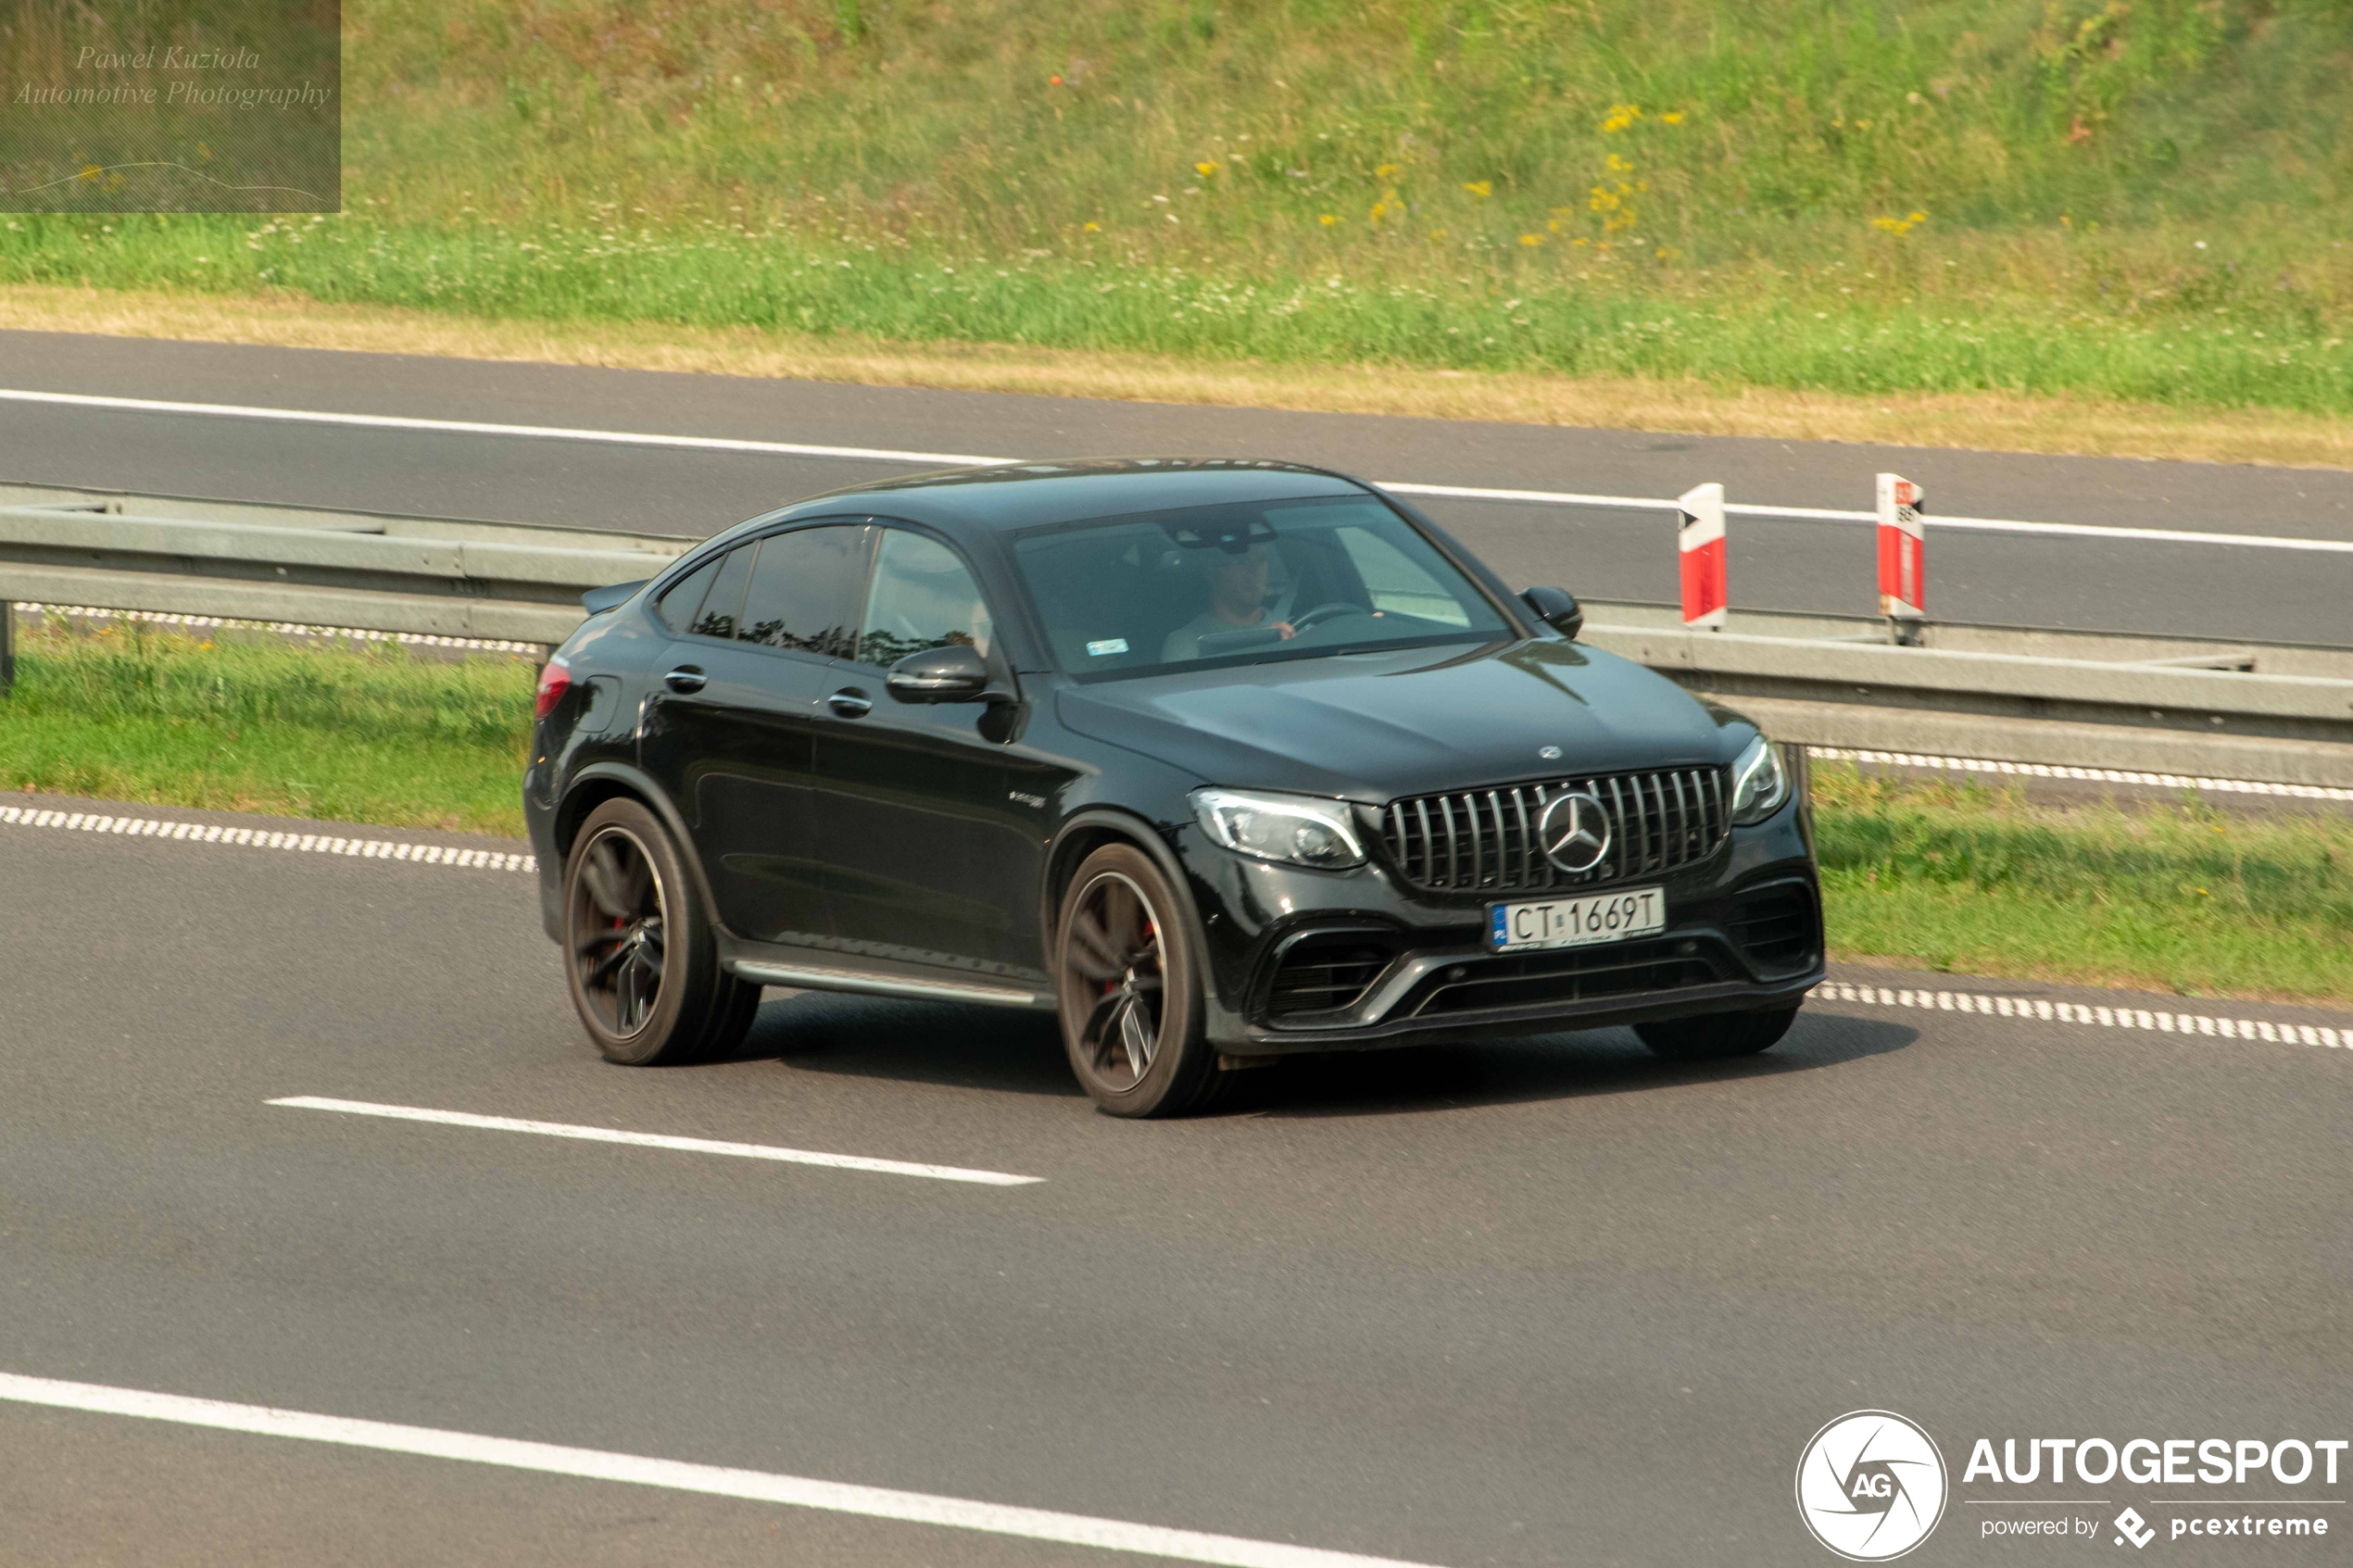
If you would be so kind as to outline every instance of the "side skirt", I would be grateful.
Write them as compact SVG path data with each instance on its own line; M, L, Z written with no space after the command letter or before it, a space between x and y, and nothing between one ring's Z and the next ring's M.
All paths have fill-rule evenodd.
M737 978L765 985L952 1002L1000 1006L1052 1011L1057 1005L1052 994L961 978L948 979L911 973L841 967L798 960L733 956L724 960L725 968Z

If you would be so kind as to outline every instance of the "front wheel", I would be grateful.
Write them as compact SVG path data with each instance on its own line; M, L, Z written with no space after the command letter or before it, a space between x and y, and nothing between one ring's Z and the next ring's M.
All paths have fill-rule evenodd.
M1063 1040L1076 1075L1101 1110L1126 1117L1176 1116L1202 1105L1216 1080L1214 1055L1204 1039L1195 948L1177 896L1151 859L1130 845L1109 845L1081 863L1063 900L1055 942L1057 999Z
M689 884L682 857L658 818L642 804L626 798L605 802L585 821L565 867L562 906L568 982L575 1008L594 1045L609 1060L634 1065L671 1064L726 1052L741 1042L759 1002L759 988L727 974L721 968L713 929Z
M1795 1007L1766 1010L1709 1014L1634 1025L1636 1034L1656 1056L1674 1060L1715 1060L1760 1053L1779 1041L1791 1026L1799 1010Z

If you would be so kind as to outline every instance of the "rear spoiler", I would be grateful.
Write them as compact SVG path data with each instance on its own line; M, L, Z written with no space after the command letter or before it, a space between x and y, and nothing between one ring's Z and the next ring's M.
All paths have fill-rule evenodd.
M581 596L580 601L591 615L600 614L614 608L624 603L651 580L646 579L591 589Z

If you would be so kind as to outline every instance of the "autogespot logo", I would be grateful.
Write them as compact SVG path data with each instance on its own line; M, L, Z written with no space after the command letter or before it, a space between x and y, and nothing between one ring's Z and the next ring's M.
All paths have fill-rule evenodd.
M1946 1471L1940 1452L1924 1430L1904 1417L1885 1411L1859 1411L1839 1417L1817 1432L1803 1451L1796 1474L1796 1498L1802 1520L1819 1542L1838 1556L1859 1562L1881 1562L1899 1557L1914 1549L1934 1530L1944 1510L1948 1494Z

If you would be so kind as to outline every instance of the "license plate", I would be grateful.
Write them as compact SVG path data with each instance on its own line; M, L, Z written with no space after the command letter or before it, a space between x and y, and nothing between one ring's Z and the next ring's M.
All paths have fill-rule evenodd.
M1491 906L1491 946L1494 951L1539 950L1605 943L1665 929L1664 889L1649 886L1583 897Z

